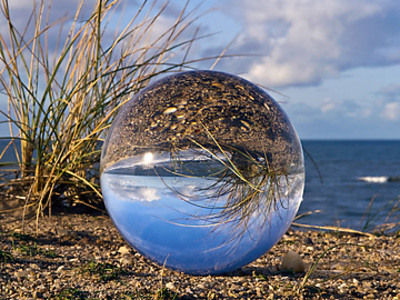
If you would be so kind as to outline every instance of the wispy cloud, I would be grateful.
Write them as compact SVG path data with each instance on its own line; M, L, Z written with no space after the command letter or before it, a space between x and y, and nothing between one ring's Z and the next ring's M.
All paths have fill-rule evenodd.
M299 131L300 136L310 138L338 139L345 138L363 138L367 139L380 138L392 139L399 137L397 128L400 128L400 85L389 85L382 88L370 97L376 100L368 101L363 98L341 98L343 95L322 98L318 101L309 102L299 101L289 101L283 105L290 116L291 120Z
M398 102L391 102L385 104L381 114L382 117L388 120L393 121L400 120L400 103Z
M382 88L379 92L380 97L377 104L381 107L380 116L384 119L390 121L400 121L400 84L392 84Z

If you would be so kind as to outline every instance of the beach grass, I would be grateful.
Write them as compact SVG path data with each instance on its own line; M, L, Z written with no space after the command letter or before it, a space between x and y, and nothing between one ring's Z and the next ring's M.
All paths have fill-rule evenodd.
M362 227L362 231L367 232L369 231L378 234L385 234L383 235L400 233L400 196L396 198L386 202L381 208L378 209L374 207L375 197L372 197L367 207L363 217L361 221L363 225Z
M2 125L9 127L9 136L2 137L11 141L0 155L0 161L5 167L9 162L1 161L6 151L14 151L18 166L12 172L14 178L1 181L1 187L21 198L23 212L35 212L36 219L45 211L51 212L52 206L67 202L71 205L80 204L96 208L102 203L98 180L99 146L119 108L153 79L164 74L189 68L200 59L187 60L192 44L201 39L193 23L200 15L195 11L188 8L189 0L173 23L168 28L161 24L169 4L160 5L155 1L142 1L128 23L116 29L111 29L111 22L121 8L121 1L97 1L89 14L85 10L87 3L82 0L71 18L50 22L52 11L47 1L34 1L31 14L22 28L15 22L8 0L3 0L0 5L3 28L0 37L0 82L1 96L7 99L7 109L1 110ZM51 39L58 35L56 45Z

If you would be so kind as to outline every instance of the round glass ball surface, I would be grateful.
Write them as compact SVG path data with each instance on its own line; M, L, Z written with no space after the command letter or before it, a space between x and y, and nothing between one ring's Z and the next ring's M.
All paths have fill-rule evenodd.
M286 115L275 100L263 90L248 81L236 76L216 71L189 71L165 77L142 90L123 106L114 121L103 146L101 161L101 185L106 207L116 227L129 244L146 257L161 265L190 274L201 275L227 273L252 262L270 249L288 229L298 210L304 190L304 163L302 149L298 136Z

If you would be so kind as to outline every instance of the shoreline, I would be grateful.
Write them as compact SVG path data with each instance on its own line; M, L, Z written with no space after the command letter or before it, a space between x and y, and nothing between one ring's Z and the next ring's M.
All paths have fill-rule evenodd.
M162 268L150 262L130 247L120 236L107 215L79 214L60 213L51 217L43 217L40 221L40 231L36 233L34 222L29 223L23 231L15 230L16 224L7 223L1 214L0 225L3 233L0 237L1 252L0 259L0 298L5 299L184 299L336 299L342 298L363 299L400 299L399 277L400 273L400 236L362 236L357 234L290 229L272 249L254 262L232 273L219 276L193 276ZM299 254L305 265L305 273L288 273L280 270L282 259L289 250Z

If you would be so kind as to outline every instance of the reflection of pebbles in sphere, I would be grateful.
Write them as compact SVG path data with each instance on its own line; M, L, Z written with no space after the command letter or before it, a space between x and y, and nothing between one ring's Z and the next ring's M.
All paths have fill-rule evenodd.
M288 229L301 203L304 184L304 164L300 142L289 120L276 102L265 92L247 81L235 76L213 71L192 71L166 77L148 86L123 107L113 123L103 148L101 163L101 185L107 210L117 228L129 243L145 256L162 265L192 274L218 274L234 270L252 261L270 249Z

